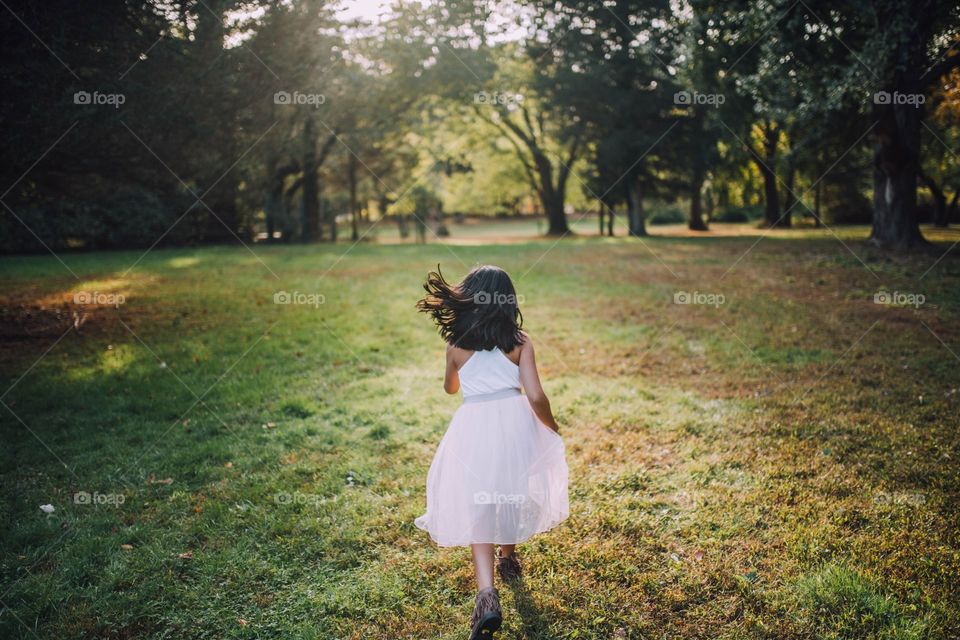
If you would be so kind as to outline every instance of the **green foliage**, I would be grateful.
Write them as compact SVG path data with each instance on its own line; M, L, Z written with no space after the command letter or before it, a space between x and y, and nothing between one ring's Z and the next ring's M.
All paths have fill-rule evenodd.
M931 0L911 3L746 1L728 5L696 0L678 10L674 2L525 1L498 9L503 20L492 20L489 4L473 0L397 4L374 25L344 24L332 3L217 0L165 3L122 0L94 11L65 0L39 4L16 0L5 7L12 26L3 41L17 55L2 63L8 96L0 114L17 132L0 151L6 209L0 222L2 252L131 247L248 240L267 230L287 240L333 239L337 217L350 220L355 241L360 225L402 205L409 188L424 179L447 211L489 214L546 211L551 231L565 231L567 204L580 211L601 199L626 214L632 231L642 233L645 199L693 201L709 189L721 210L770 199L768 215L809 215L815 186L822 185L821 208L833 223L860 223L873 218L873 193L897 190L895 214L914 227L915 168L933 197L939 222L947 222L958 186L950 151L957 136L956 99L944 77L960 60L952 51L960 17L950 4ZM873 101L879 91L907 94L927 105L923 110ZM113 102L83 101L82 95L106 97ZM786 185L801 201L792 209Z
M711 217L711 222L730 223L746 223L761 219L763 216L763 210L758 207L740 207L738 208L729 208L716 213Z
M654 225L676 224L686 222L687 218L687 214L679 205L661 205L651 207L653 213L649 214L648 219L649 224Z
M825 188L825 200L824 217L829 223L848 224L858 224L869 223L872 218L872 207L870 201L862 191L857 189L855 184L843 183L833 183Z
M107 193L88 201L63 199L55 206L30 206L19 210L17 220L11 216L4 216L0 221L0 252L38 252L47 247L91 249L149 247L157 243L162 246L189 244L202 237L207 214L199 205L191 206L194 200L188 195L178 194L161 197L151 192L121 187L121 191Z

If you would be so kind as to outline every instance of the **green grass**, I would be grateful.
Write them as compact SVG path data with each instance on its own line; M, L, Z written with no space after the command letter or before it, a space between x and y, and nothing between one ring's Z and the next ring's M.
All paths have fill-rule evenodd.
M503 587L506 638L948 638L960 634L960 439L960 265L952 252L921 278L949 244L908 258L876 252L843 232L848 248L818 230L759 237L525 240L506 245L356 245L182 249L129 252L62 255L75 276L51 256L0 259L0 357L3 503L0 636L55 638L464 638L474 588L468 550L437 550L411 522L423 511L426 468L458 400L442 392L443 348L431 325L413 310L425 272L439 263L454 278L476 263L497 263L515 276L544 381L562 425L571 473L571 519L521 547L527 574L522 588ZM876 291L923 292L928 302L918 308L873 304ZM120 307L77 307L77 291L124 294ZM719 306L673 304L677 291L724 295ZM323 295L317 305L273 304L277 291ZM78 330L70 328L74 311L87 316ZM89 504L75 502L76 492L96 494Z
M891 597L882 594L876 586L856 573L838 566L829 566L798 581L797 589L810 626L816 628L820 637L838 640L882 639L887 640L914 640L924 637L926 628L923 620L916 617L915 608L908 612Z

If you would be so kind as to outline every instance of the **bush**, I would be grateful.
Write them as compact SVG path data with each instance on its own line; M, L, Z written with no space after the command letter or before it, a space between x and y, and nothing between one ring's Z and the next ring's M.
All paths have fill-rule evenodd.
M161 245L186 244L202 236L202 229L210 214L199 204L191 208L192 198L180 194L162 197L150 192L130 189L116 192L100 200L68 200L15 208L19 221L11 215L4 216L0 225L0 253L23 253L44 251L46 247L55 250L75 248L96 249L148 247L162 237Z
M822 214L827 222L838 224L869 224L872 220L872 201L860 189L856 183L833 183L825 186L823 192L823 209Z
M759 207L742 207L738 208L732 208L726 209L718 213L711 218L711 222L726 223L747 223L759 219L763 217L763 210Z
M669 205L658 209L648 217L647 222L651 225L659 225L683 223L687 221L687 215L680 207L673 205Z

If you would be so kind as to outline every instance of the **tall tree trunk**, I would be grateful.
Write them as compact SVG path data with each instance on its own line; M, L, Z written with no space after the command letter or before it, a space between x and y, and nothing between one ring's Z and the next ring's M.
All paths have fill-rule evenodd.
M898 95L923 95L924 83L938 79L932 76L923 81L928 63L926 51L931 33L923 16L917 16L911 2L877 3L881 10L879 18L888 24L915 25L900 27L901 33L889 46L893 48L891 59L892 75L886 86L880 87L886 95L887 100L874 99L875 138L874 151L874 203L873 224L869 242L875 246L894 249L905 249L927 244L920 231L916 213L917 191L917 176L920 166L922 106L893 99Z
M627 190L628 216L628 225L629 235L638 237L647 235L645 227L645 214L643 204L643 193L639 180L632 179L628 181Z
M558 178L558 185L554 185L553 164L543 152L539 150L533 152L536 174L539 182L537 190L548 224L547 235L554 236L566 235L570 232L564 208L565 204L565 187Z
M702 200L702 189L705 178L705 173L699 161L695 160L695 164L690 185L690 196L691 200L690 205L688 226L690 230L701 231L706 231L709 229L703 219Z
M604 234L604 221L606 206L602 201L599 201L598 219L599 221L599 235L602 237Z
M795 194L796 170L796 162L794 154L792 153L787 156L787 174L784 197L784 209L779 226L788 227L792 227L792 215L794 207L797 205L797 198Z
M780 135L780 128L776 123L767 122L762 125L763 134L762 151L758 151L751 144L748 148L750 156L755 162L763 180L765 212L764 217L766 226L774 227L779 225L781 217L779 202L779 192L777 184L777 177L774 170L777 162L777 151Z
M607 226L607 233L609 237L614 237L614 231L613 227L614 225L615 211L614 207L611 206L608 211Z
M324 241L323 222L326 219L326 207L323 196L323 182L318 176L317 185L317 241Z
M203 232L204 240L216 242L236 242L238 233L244 232L239 228L239 214L237 203L239 181L235 170L222 175L220 163L230 163L238 156L237 141L231 128L208 126L211 119L230 118L234 116L225 84L217 80L210 81L201 76L197 81L204 82L199 114L193 114L200 120L193 123L200 135L200 143L214 153L216 158L206 162L197 169L203 183L214 185L203 199L206 206L201 209L207 216ZM202 12L196 12L196 23L193 30L193 41L188 47L188 54L193 60L193 68L210 74L216 78L221 71L226 72L228 63L225 58L222 20L229 8L228 3L223 0L212 0Z
M348 172L349 190L351 217L351 240L355 242L359 240L359 232L358 223L359 209L357 201L357 164L355 156L351 153L348 165Z
M928 189L933 197L935 205L935 209L933 222L935 226L943 228L948 227L949 223L948 218L948 212L946 195L936 182L927 174L920 172L918 177Z
M329 224L329 235L331 243L336 243L338 238L337 217L337 212L333 207L325 206L326 217Z
M406 214L399 212L395 212L394 216L398 226L398 232L401 239L407 239L410 234L408 222ZM388 207L394 202L384 192L378 195L378 210L381 219L386 219L388 214Z
M766 163L759 163L760 170L764 183L765 209L765 222L769 227L773 227L777 225L780 215L778 191L776 183L776 177L772 170L768 169Z
M266 228L266 242L271 244L274 240L276 213L279 207L276 199L272 198L272 194L268 193L266 197L264 205Z
M920 232L916 214L918 161L920 146L920 109L910 105L887 105L874 105L879 114L874 154L874 207L873 224L869 242L875 246L893 249L906 249L927 243Z
M547 235L554 236L566 235L570 232L564 208L564 196L556 191L550 183L545 185L541 184L539 191L539 196L548 224Z
M204 210L209 214L205 235L206 239L215 242L235 243L242 232L238 225L239 213L236 200L236 181L228 175L223 178L204 199L209 211L205 207Z
M730 192L729 187L725 184L718 186L717 207L721 212L727 210L730 205Z
M768 227L774 227L778 225L780 218L779 193L775 171L777 156L777 148L780 135L779 128L775 125L767 123L763 128L764 135L762 155L751 149L753 155L763 180L765 208L765 222Z
M276 223L281 216L283 207L284 175L278 169L275 162L270 162L267 168L267 186L264 204L264 211L266 220L267 242L270 243L274 242L274 236L276 229Z
M821 211L822 203L822 180L818 180L815 186L814 207L815 227L820 228L822 225Z
M316 149L316 141L312 119L307 118L303 130L303 153L302 162L303 170L301 190L302 240L306 242L315 242L319 237L319 228L320 222L318 201L319 197L319 188L318 163Z
M385 219L387 216L387 211L390 204L390 199L384 194L379 194L377 201L377 206L378 214L380 219Z

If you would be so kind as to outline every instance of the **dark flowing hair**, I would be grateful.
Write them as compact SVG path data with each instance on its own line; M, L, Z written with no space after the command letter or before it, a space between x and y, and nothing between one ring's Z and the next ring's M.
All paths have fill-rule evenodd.
M417 309L430 315L437 326L440 334L448 344L468 350L489 350L497 347L506 354L523 342L521 328L523 319L518 306L515 288L508 274L498 267L490 265L477 266L459 284L451 285L445 280L438 265L437 272L430 272L424 285L427 295L417 303Z

